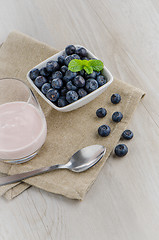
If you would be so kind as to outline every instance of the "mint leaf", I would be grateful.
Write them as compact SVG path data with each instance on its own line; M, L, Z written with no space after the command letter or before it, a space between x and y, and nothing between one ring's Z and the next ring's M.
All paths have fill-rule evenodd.
M103 65L102 61L94 59L95 60L86 60L75 59L71 60L68 66L68 69L73 72L78 72L82 70L83 69L88 73L86 74L90 74L94 71L93 70L98 72L102 70L104 66L104 63Z
M98 60L89 60L89 67L90 65L93 69L93 70L98 72L102 70L104 67L104 65L102 61Z
M94 73L93 72L93 68L90 66L85 66L83 67L84 69L87 73L88 74ZM86 59L86 61L87 61L87 60Z
M83 68L83 62L82 64L83 61L78 59L75 59L71 60L68 66L68 69L73 72L77 72L82 70Z
M83 67L86 66L91 66L89 64L89 60L81 60L82 62Z

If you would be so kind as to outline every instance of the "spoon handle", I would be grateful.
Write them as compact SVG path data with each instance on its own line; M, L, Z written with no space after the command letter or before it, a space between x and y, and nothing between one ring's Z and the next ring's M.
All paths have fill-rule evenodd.
M39 175L44 173L49 172L53 170L59 169L66 168L65 165L59 164L58 165L54 165L49 167L45 167L31 171L26 172L18 174L7 176L0 178L0 186L6 185L8 184L15 183L28 178Z

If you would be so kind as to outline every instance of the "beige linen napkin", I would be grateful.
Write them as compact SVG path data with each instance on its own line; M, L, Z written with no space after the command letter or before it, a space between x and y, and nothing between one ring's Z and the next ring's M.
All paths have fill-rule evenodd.
M121 134L126 127L137 105L144 93L143 91L125 83L117 80L115 80L106 91L92 102L74 111L66 113L59 112L53 109L34 91L44 112L47 121L48 129L47 139L44 145L37 156L37 157L26 163L18 165L10 165L2 163L0 165L0 172L4 172L9 174L13 174L31 170L44 166L48 166L60 163L66 163L71 156L78 150L88 145L97 144L105 145L107 149L106 155L103 158L99 163L87 171L82 173L74 173L67 170L61 170L52 172L28 179L25 182L50 192L57 193L73 199L83 199L86 193L96 178L109 155L120 138ZM26 74L28 70L34 67L37 63L56 53L56 50L25 35L13 31L9 36L7 40L3 45L0 54L0 77L16 77L28 83L26 79ZM111 134L105 138L98 136L97 131L98 127L103 124L108 124L111 128ZM115 123L111 120L111 116L114 111L121 111L124 117L120 123ZM111 94L116 92L120 94L123 100L117 105L112 104L110 101ZM107 109L108 113L106 117L102 119L98 119L96 116L96 110L100 107L104 107ZM16 192L14 196L19 194L22 191L20 183L12 189L16 188ZM12 198L11 197L8 193L8 198ZM28 186L27 184L24 188Z

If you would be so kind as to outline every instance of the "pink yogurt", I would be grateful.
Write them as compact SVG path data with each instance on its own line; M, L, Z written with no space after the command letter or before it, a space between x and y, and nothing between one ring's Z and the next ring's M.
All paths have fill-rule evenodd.
M46 137L47 129L45 118L41 116L39 111L32 105L25 102L11 102L4 104L0 105L0 159L17 159L25 157L35 152L42 146L45 141Z

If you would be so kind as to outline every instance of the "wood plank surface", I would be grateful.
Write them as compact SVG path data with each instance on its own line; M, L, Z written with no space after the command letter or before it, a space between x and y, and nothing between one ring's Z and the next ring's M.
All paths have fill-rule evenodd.
M58 49L62 49L68 44L80 44L85 46L102 60L115 77L143 89L147 94L138 107L129 126L134 132L134 139L128 142L129 153L125 158L117 160L111 155L90 191L82 202L72 200L31 187L21 195L10 201L0 198L0 240L75 240L97 240L159 240L159 234L159 113L158 109L159 99L159 2L155 0L122 0L118 1L104 0L44 0L1 0L0 15L0 42L5 41L8 33L15 29L25 33Z

